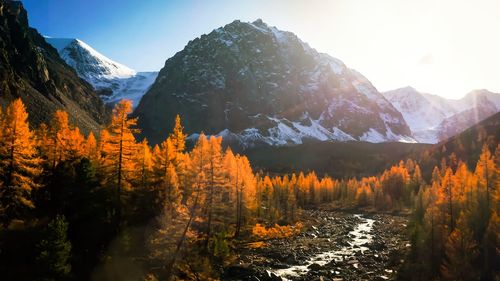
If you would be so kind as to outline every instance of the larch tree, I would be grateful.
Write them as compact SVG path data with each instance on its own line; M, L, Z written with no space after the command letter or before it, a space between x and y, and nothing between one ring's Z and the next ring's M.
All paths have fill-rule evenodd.
M186 135L183 131L184 129L181 123L181 119L178 114L175 119L174 127L172 132L168 138L172 147L173 152L172 157L174 167L178 178L178 182L179 188L182 193L182 202L185 204L191 195L192 191L190 187L189 179L187 169L188 169L189 161L185 153L186 145L185 146L186 139Z
M179 115L177 115L175 121L173 132L170 134L169 139L171 139L172 144L174 149L176 153L183 153L185 149L185 142L186 136L183 131L184 128L181 124L181 120Z
M84 143L84 157L85 157L95 164L97 163L99 159L99 155L98 151L97 141L93 133L91 132L90 132Z
M41 161L36 152L34 134L30 131L27 119L28 115L24 105L19 98L11 103L0 117L0 192L2 221L4 225L8 225L12 219L20 216L23 210L27 208L35 208L31 198L31 191L39 186L35 181L41 172L40 166Z
M448 220L447 226L449 233L453 232L455 219L454 210L454 196L455 182L452 169L451 168L447 168L441 182L441 186L439 190L437 204L441 207L441 211L444 217L449 219Z
M47 132L46 142L42 145L42 151L45 156L50 168L53 170L57 167L55 166L62 161L65 161L67 157L72 157L73 155L70 151L69 146L71 146L71 130L69 124L68 115L65 111L57 110L54 114L52 121L50 123L49 129Z
M140 131L135 128L137 123L137 119L132 119L128 117L132 110L132 102L129 100L122 100L114 106L111 122L105 131L105 134L101 134L102 148L101 154L104 155L104 168L107 174L107 183L116 188L117 217L118 225L120 225L122 208L122 192L124 188L128 188L133 178L133 174L135 166L134 157L136 155L137 145L134 135Z
M445 259L441 269L442 276L447 280L479 280L479 275L474 265L474 263L479 254L477 245L473 238L471 231L469 230L464 217L463 213L458 221L458 225L448 237L444 245L445 253Z
M175 154L173 145L170 138L168 138L159 145L155 146L153 150L153 175L154 179L153 181L159 197L161 201L161 206L162 208L166 207L168 195L169 181L168 168L173 165L174 161ZM177 175L175 175L176 180L177 182ZM175 167L174 170L175 173Z
M146 138L140 143L138 144L134 161L135 166L135 170L136 176L134 177L136 181L138 186L144 189L149 185L153 167L153 158L151 150Z
M235 208L228 208L229 212L225 215L229 218L234 214L235 223L236 227L235 233L235 237L239 236L239 230L237 225L240 219L240 202L241 198L240 194L241 188L240 190L241 178L242 178L241 173L238 162L235 155L229 147L224 154L224 157L223 161L224 165L224 169L226 173L225 177L227 178L231 187L229 190L226 204L232 205Z
M493 188L496 169L495 168L495 163L490 151L487 145L485 144L482 149L482 151L476 166L476 170L475 172L480 184L480 187L485 191L486 197L486 208L489 212L491 198L491 192Z
M209 140L207 160L208 164L206 172L207 178L206 200L205 205L205 209L207 213L207 221L205 245L205 249L208 249L209 244L209 240L212 234L212 225L214 221L217 223L217 218L213 219L218 213L223 212L224 207L221 203L222 195L224 193L224 189L228 187L227 182L224 177L223 160L223 155L221 143L223 138L211 136Z
M191 159L191 167L189 177L193 178L194 192L195 194L188 211L188 219L184 228L175 246L170 260L165 267L169 279L171 277L174 267L189 230L193 221L197 215L197 210L200 204L200 202L204 200L203 195L207 185L207 178L205 172L208 162L209 143L205 135L201 133L195 146L189 154Z

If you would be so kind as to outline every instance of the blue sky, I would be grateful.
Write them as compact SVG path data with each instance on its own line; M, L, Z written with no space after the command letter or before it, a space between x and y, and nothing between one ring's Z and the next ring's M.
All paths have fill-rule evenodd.
M164 64L165 60L182 49L188 41L237 19L248 21L256 20L261 15L265 14L266 5L249 5L235 1L175 1L159 0L137 1L115 0L22 0L29 14L30 25L38 29L42 34L53 37L76 37L86 42L97 50L110 58L138 70L159 70Z
M188 41L234 20L253 21L260 18L270 25L293 32L312 47L342 60L348 66L364 74L379 90L383 91L410 85L421 91L458 99L471 90L484 88L500 93L500 51L500 1L496 0L379 0L375 1L353 0L256 0L249 1L221 0L146 0L142 1L118 0L22 0L29 14L30 25L38 29L42 34L54 37L66 37L79 38L110 58L139 71L158 70L164 65L165 60L184 48Z

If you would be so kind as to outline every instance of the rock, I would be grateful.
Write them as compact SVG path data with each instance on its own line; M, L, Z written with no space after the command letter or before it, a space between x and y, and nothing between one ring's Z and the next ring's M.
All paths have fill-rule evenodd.
M338 267L337 266L337 262L334 260L331 261L325 265L325 267L332 268Z
M256 276L261 275L258 272L246 266L242 265L236 265L225 269L225 271L222 277L225 280L253 280L248 278L250 277L254 277L258 279L263 280L261 279Z
M370 249L376 252L384 250L387 248L383 243L376 241L378 242L375 242L370 245ZM379 236L378 239L380 239ZM374 239L375 241L375 238Z
M314 271L319 271L323 269L324 268L320 265L316 263L314 263L308 266L308 268L309 270Z
M291 264L297 264L298 262L297 256L295 254L291 253L287 256L286 261L286 263Z

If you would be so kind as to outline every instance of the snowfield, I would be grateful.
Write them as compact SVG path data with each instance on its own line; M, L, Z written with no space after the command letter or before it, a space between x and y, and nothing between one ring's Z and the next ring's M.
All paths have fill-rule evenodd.
M124 65L114 61L103 55L81 40L72 38L57 38L45 37L45 40L55 48L63 60L77 72L78 76L90 83L99 93L104 102L112 105L122 99L129 99L133 101L134 107L137 106L141 98L154 82L159 72L138 72Z

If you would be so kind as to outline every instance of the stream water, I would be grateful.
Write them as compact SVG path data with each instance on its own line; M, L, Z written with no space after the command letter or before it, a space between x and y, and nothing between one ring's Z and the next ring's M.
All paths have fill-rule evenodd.
M290 280L288 278L298 277L308 273L312 264L316 264L323 266L333 261L351 260L354 267L357 268L358 264L354 257L357 252L361 252L363 254L367 249L366 244L370 243L373 237L370 233L372 229L375 220L363 217L360 215L353 215L362 221L355 227L355 229L349 232L350 239L347 246L343 247L339 250L328 251L317 254L309 259L303 265L297 265L282 269L269 270L269 272L274 274L282 278L282 280Z

